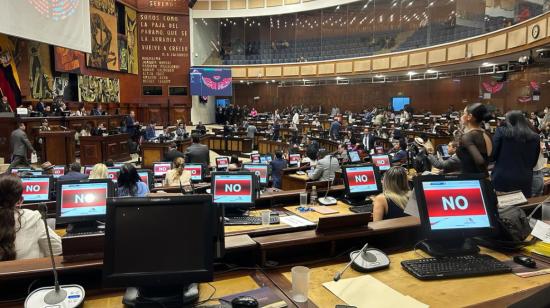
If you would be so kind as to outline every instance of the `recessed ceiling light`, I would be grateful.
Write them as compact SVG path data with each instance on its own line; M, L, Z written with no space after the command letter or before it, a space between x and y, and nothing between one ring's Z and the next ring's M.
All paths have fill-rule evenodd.
M414 71L409 71L407 74L407 75L412 76L416 74Z
M437 71L430 69L429 69L425 72L429 74L437 73Z
M482 66L485 67L491 66L495 65L495 64L487 62L482 63Z
M383 78L386 76L379 74L374 76L376 78Z

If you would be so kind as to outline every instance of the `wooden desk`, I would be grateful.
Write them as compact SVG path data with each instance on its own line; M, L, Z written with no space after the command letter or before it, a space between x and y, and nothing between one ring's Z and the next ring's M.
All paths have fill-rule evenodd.
M44 131L39 133L39 137L42 138L41 155L42 161L48 161L55 165L69 165L75 161L75 130L69 130L67 131Z
M321 214L315 211L301 212L297 209L298 205L291 206L285 207L285 211L286 210L296 215L315 223L318 223L320 217L324 217L332 215L350 215L355 214L350 211L350 206L340 201L338 201L336 205L328 206L326 207L333 210L338 211L338 213L330 214Z
M388 269L371 273L372 276L404 295L408 295L432 307L462 307L466 306L501 307L506 306L506 302L510 303L536 291L545 286L550 285L550 275L545 275L528 278L521 278L513 274L508 274L470 278L429 281L422 281L415 278L403 270L400 265L400 261L420 258L420 256L411 251L389 255L391 263ZM332 281L334 274L345 266L346 262L326 264L312 268L310 274L309 295L310 303L299 307L333 307L338 304L344 304L339 298L323 287L322 283ZM286 294L290 294L291 284L291 276L289 270L276 272L269 275ZM510 257L493 251L482 249L482 253L487 253L501 260L510 259ZM365 274L357 272L350 268L341 279L356 277Z
M126 161L130 160L129 145L129 134L115 134L117 135L99 136L92 136L80 137L80 160L82 165L93 165L100 162L104 162L109 159L120 162L121 161Z
M306 183L308 181L308 177L307 174L303 175L299 175L294 173L290 174L283 174L282 183L282 190L285 191L290 190L305 189Z

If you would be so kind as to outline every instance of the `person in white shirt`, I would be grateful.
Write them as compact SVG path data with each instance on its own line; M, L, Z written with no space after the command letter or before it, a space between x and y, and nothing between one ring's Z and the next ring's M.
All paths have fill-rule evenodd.
M532 192L532 197L539 196L543 195L544 187L544 175L543 170L545 167L548 159L544 157L544 152L545 146L544 142L540 142L540 150L538 159L537 163L533 169Z
M50 228L45 226L41 215L38 211L34 211L25 209L18 209L23 202L22 192L23 188L21 180L17 177L10 175L0 175L0 210L0 261L38 258L50 255L46 232L46 228L48 228L51 240L53 254L58 255L62 254L61 238Z
M296 112L293 117L292 120L292 124L297 125L299 124L299 114Z

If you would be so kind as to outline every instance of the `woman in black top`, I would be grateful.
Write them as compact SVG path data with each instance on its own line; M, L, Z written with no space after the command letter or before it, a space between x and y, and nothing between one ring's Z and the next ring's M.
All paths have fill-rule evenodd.
M375 197L373 203L373 221L403 217L408 215L404 213L404 210L409 198L410 194L406 169L404 167L394 166L389 169L384 175L382 182L383 192Z
M521 190L526 197L531 197L532 191L533 169L537 162L540 150L540 137L530 126L528 121L520 110L515 110L507 113L505 125L501 127L497 128L493 139L494 143L493 156L495 164L491 177L495 190L502 192L508 192L517 190Z
M486 107L480 103L474 103L465 108L464 112L461 118L461 122L464 128L464 132L460 139L460 144L457 150L457 156L460 157L462 173L482 173L488 176L488 170L489 156L492 151L493 144L490 137L481 126L481 122L489 120L491 116Z

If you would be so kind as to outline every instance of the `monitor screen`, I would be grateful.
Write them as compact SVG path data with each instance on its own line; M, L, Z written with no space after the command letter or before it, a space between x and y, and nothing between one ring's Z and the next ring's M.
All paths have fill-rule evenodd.
M248 170L246 171L254 172L259 179L259 183L262 185L267 185L268 183L268 165L266 164L243 164L243 169Z
M186 164L184 168L184 170L187 170L191 172L191 180L194 181L202 181L203 177L202 176L202 172L203 166L200 164Z
M216 164L218 169L227 169L229 165L229 157L217 157L216 160Z
M441 148L441 153L442 157L446 158L450 156L448 152L448 145L444 144L445 145L441 145L440 150Z
M375 148L375 152L378 154L383 154L384 152L384 148L381 146L376 146Z
M60 183L58 193L61 197L58 197L59 203L59 210L57 216L61 218L91 216L104 215L106 212L106 200L109 194L109 184L105 181L103 182L93 182L71 183Z
M32 171L32 169L30 168L14 168L11 170L11 174L17 175L15 174L21 173L27 171Z
M86 175L90 175L93 168L93 166L85 166L84 169L84 174Z
M190 70L190 91L192 96L233 96L232 87L232 81L231 68L222 68L214 67L210 68L206 67L192 67Z
M211 206L211 197L204 195L152 198L109 198L105 234L105 251L103 271L104 281L110 286L169 287L185 283L212 281L217 228L213 227L220 221L221 213L215 213L216 207Z
M54 166L53 170L53 174L54 178L58 178L64 175L65 173L65 167L63 166Z
M301 159L301 155L299 154L289 154L289 166L299 166L300 164Z
M154 176L159 177L164 177L167 172L171 169L171 163L166 163L162 162L164 163L154 163L153 166Z
M372 155L372 161L374 165L378 167L380 171L386 171L390 169L391 165L390 160L388 155Z
M348 155L349 155L350 162L354 163L362 161L361 160L361 159L358 152L356 151L348 151Z
M149 186L151 186L152 182L152 179L150 179L150 171L148 170L138 170L138 174L142 182L146 183Z
M114 168L108 168L108 173L107 171L108 177L108 178L112 180L115 184L117 182L120 170L120 168L116 168L112 167Z
M406 105L410 104L410 98L408 97L392 97L391 102L393 111L400 111L404 109Z
M491 227L486 204L482 190L481 184L479 180L443 180L439 181L422 181L422 187L427 215L431 230L469 229L474 228L487 228Z
M21 179L23 186L23 196L24 202L39 202L48 201L50 196L51 177L22 177Z
M219 204L246 203L253 203L253 174L216 174L213 179L214 184L213 195L213 202Z
M250 157L252 163L260 163L260 154L251 154Z
M37 170L32 170L28 171L21 171L16 175L27 175L38 176L43 175L43 171Z
M344 168L344 177L346 188L350 194L356 194L373 193L379 191L380 189L379 179L377 178L378 174L373 166L352 166Z
M216 101L216 107L220 107L224 108L229 106L230 104L230 99L224 98L217 98Z
M260 158L260 163L269 163L273 160L272 159L271 155L262 155Z

